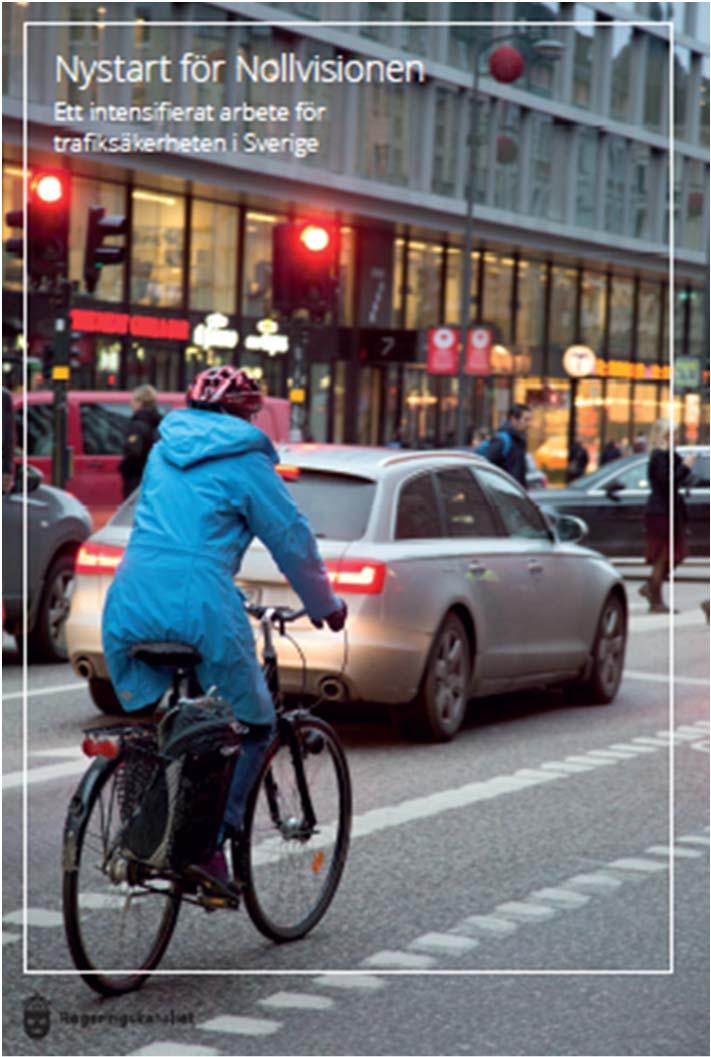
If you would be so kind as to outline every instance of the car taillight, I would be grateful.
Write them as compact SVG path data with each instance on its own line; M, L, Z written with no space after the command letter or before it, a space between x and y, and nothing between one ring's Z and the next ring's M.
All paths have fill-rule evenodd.
M338 560L327 560L325 564L332 586L337 593L379 594L383 589L387 568L385 563L378 561L351 559L340 559Z
M93 542L87 542L81 546L78 552L74 571L78 574L112 574L118 566L124 554L124 548Z

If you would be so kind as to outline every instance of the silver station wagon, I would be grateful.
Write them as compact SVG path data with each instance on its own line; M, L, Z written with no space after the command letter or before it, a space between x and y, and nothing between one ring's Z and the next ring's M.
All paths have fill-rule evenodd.
M451 740L462 724L468 699L530 687L574 683L590 702L607 703L614 699L622 676L627 633L627 599L622 579L605 557L579 545L586 526L576 518L562 517L550 523L514 480L479 456L457 451L417 452L329 445L282 446L279 472L317 537L335 591L349 602L347 638L314 628L306 617L290 626L293 642L279 641L282 687L289 693L302 692L332 701L366 701L407 708L407 718L420 735L432 740ZM67 632L73 669L88 678L95 703L106 711L117 711L101 650L100 619L104 595L128 538L133 517L133 503L130 499L81 551ZM262 545L256 540L246 553L237 583L251 602L301 607L298 599Z

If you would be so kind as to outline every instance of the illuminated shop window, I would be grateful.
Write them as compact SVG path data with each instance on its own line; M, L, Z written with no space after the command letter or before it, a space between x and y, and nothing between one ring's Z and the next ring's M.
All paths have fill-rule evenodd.
M611 290L608 350L608 357L612 359L629 360L631 351L633 315L634 285L633 280L614 275Z
M416 328L435 326L439 321L439 307L443 248L437 245L412 241L409 244L409 254L407 274L406 309L406 328Z
M180 306L182 294L182 276L183 244L185 233L185 201L181 195L145 189L135 189L133 193L132 259L131 266L131 300L140 304L173 307Z
M272 226L285 218L271 214L248 212L246 216L244 258L244 286L242 296L242 314L259 318L269 315L271 308L272 244Z
M238 226L238 212L235 207L195 199L192 206L192 231L190 273L190 306L192 310L218 311L228 314L234 313L236 308L236 281Z
M484 305L482 319L497 326L499 340L507 346L511 339L511 303L514 262L513 258L488 253L484 255L485 268L484 285Z

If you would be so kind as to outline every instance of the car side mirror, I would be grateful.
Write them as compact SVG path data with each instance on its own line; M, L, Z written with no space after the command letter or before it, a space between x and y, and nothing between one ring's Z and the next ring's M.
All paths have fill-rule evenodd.
M617 493L623 490L625 486L618 478L609 482L605 487L605 492L610 499L617 500Z
M589 529L587 523L582 519L572 515L559 515L556 520L555 525L555 529L558 540L562 542L578 543L584 539L588 534Z
M17 463L14 482L12 492L18 494L22 494L23 490L23 469L25 474L26 484L26 489L28 494L36 490L44 482L44 474L36 467L30 464L25 464Z

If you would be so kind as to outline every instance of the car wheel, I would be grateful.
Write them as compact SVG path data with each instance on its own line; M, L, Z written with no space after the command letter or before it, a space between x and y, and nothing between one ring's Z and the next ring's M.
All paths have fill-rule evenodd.
M74 579L75 557L71 554L62 554L51 564L46 578L42 597L40 601L35 624L28 638L28 652L32 658L55 662L66 661L68 656L65 629L65 624L70 604L70 588Z
M107 679L95 677L88 680L89 693L94 704L103 713L111 716L138 717L150 715L159 705L159 701L140 709L129 712L125 711L115 693L112 683Z
M458 732L465 716L471 668L471 654L467 633L461 621L453 612L445 618L434 638L420 688L412 707L412 715L416 733L430 741L440 742L451 740Z
M627 636L623 604L617 595L612 594L607 597L600 617L592 650L592 666L589 676L580 686L584 699L593 704L607 704L612 702L615 697L621 681L623 671Z

